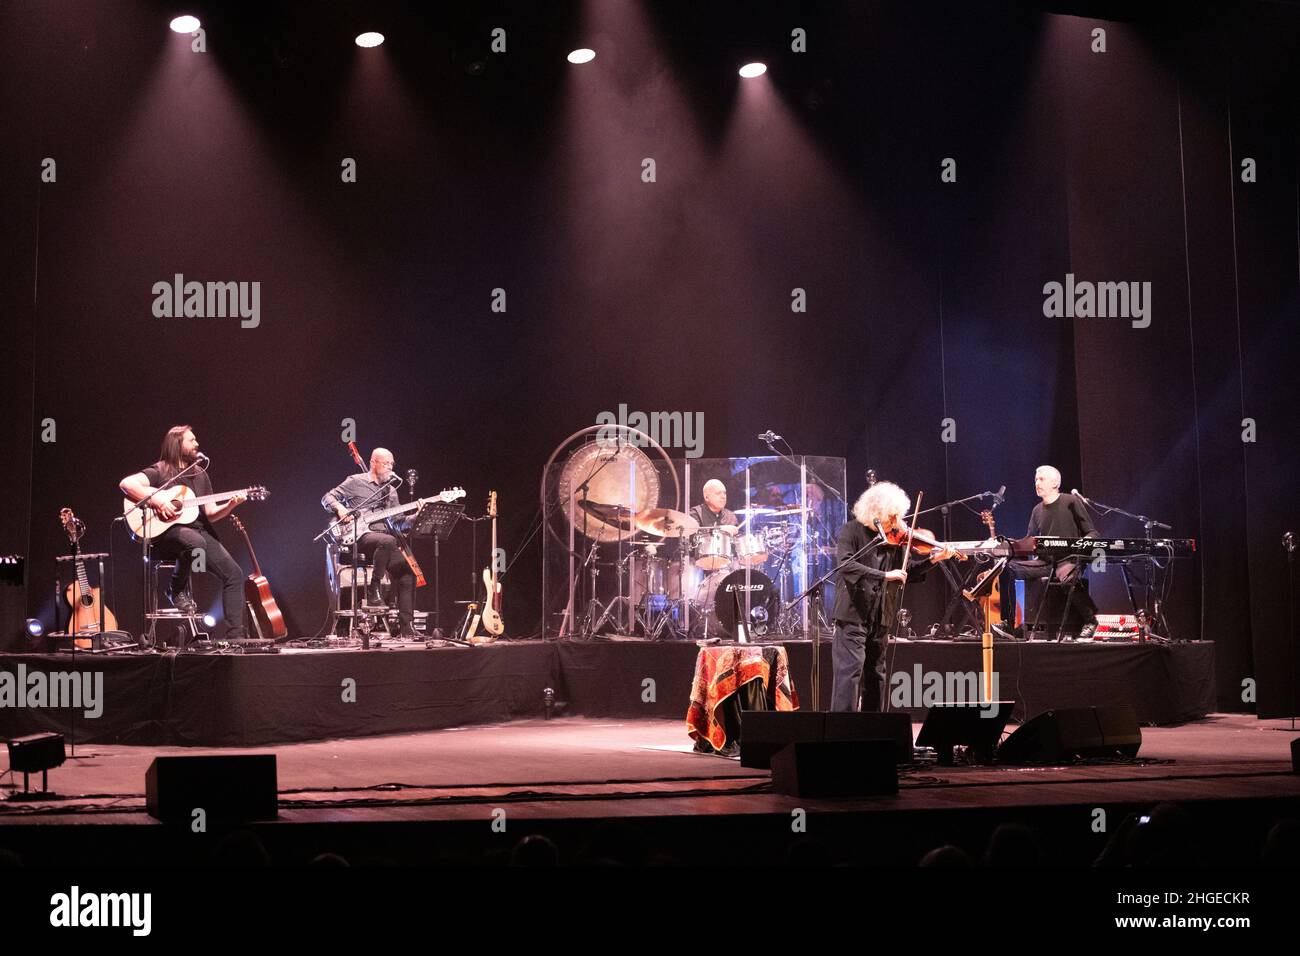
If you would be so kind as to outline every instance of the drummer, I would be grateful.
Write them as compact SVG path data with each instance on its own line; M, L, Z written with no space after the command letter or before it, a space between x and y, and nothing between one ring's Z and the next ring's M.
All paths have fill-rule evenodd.
M704 484L702 492L704 501L692 508L689 513L699 524L701 528L717 527L725 533L733 536L739 531L739 522L736 514L725 507L727 500L727 489L721 480L711 479Z

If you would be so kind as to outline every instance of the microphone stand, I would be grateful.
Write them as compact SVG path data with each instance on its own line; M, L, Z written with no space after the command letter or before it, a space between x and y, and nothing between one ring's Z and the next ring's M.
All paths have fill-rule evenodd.
M1148 565L1148 576L1144 591L1142 606L1142 613L1163 636L1166 641L1173 639L1159 598L1151 598L1155 580L1155 555L1149 553L1147 557ZM1092 507L1103 515L1118 514L1142 523L1145 530L1145 538L1149 543L1153 538L1152 533L1153 529L1172 531L1172 526L1147 516L1134 513L1079 495L1085 506ZM1121 569L1130 597L1131 604L1135 604L1126 566L1121 563ZM1142 631L1142 640L1147 640L1145 627Z
M820 711L820 663L822 586L832 577L837 574L847 565L854 562L876 548L884 539L878 536L856 552L837 564L829 571L814 582L811 586L791 600L784 608L787 613L806 598L811 597L814 624L813 637L811 676L812 682L812 711Z
M584 481L579 485L577 491L582 495L583 527L583 536L588 539L588 512L586 506L590 483L601 471L618 458L621 452L620 437L616 437L615 448L613 456L605 460L589 473ZM592 626L595 622L595 615L588 612L585 616L585 638L590 639L595 637ZM578 574L585 572L588 563L594 559L598 550L599 540L596 539ZM597 601L595 578L597 574L593 573L587 611L591 612L591 602ZM575 638L577 635L576 616L571 619L575 621Z
M349 640L356 638L359 607L357 601L357 585L360 537L365 533L359 526L361 515L368 506L378 501L380 495L387 493L391 485L386 481L362 502L347 511L344 516L338 517L312 540L319 541L326 536L337 534L338 530L346 524L349 517L354 524L354 531L351 549L351 559L352 571L350 587L350 597ZM369 650L369 630L361 629L362 650ZM371 578L377 584L375 570L372 565Z
M952 635L949 619L954 606L960 606L968 620L981 632L983 628L983 622L976 618L969 602L963 601L961 597L962 586L965 582L958 577L957 572L950 568L946 562L941 562L941 569L946 579L955 592L954 596L945 609L940 626L947 634ZM952 541L950 521L951 511L954 506L961 505L991 497L995 499L994 508L1000 503L995 493L987 491L936 505L905 517L905 519L938 511L942 513L943 527L942 541Z
M1300 682L1300 670L1297 659L1297 636L1295 622L1295 535L1288 531L1283 537L1283 545L1287 555L1288 585L1288 601L1293 678L1291 686L1291 731L1295 732L1297 711L1296 698L1297 686Z

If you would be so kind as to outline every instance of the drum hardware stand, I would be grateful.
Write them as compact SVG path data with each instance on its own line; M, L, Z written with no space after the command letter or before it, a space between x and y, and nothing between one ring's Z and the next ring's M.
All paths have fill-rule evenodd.
M822 586L849 564L854 562L876 548L884 539L877 536L853 554L834 565L831 570L819 578L803 592L795 597L785 608L792 609L801 601L811 597L814 613L811 618L815 624L821 620ZM820 650L822 631L820 625L813 628L813 650L811 674L812 686L812 711L820 711Z
M597 569L594 563L599 543L599 539L593 539L592 548L578 573L580 574L591 564L591 579L589 600L582 620L574 623L573 635L589 640L595 638L594 628L590 625L598 619L595 613L595 608L602 607L597 597L596 588ZM591 481L606 467L618 457L621 435L616 440L614 455L604 461L588 475L578 487L577 492L581 494L581 509L583 516L582 534L584 538L589 538L588 529L588 495ZM560 627L558 637L564 638L566 621L573 621L573 602L571 599Z

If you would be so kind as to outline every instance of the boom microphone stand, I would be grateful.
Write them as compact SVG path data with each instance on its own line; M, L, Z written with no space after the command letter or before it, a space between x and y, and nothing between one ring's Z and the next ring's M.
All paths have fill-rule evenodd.
M789 602L784 608L788 612L805 599L811 596L814 627L813 652L811 672L812 686L812 711L820 711L820 663L822 586L845 567L864 556L878 546L884 539L878 536L856 552L837 564L808 588Z

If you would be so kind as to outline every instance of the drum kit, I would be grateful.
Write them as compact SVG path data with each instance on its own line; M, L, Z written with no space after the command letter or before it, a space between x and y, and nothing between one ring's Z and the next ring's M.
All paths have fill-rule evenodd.
M592 634L610 627L654 639L680 638L752 640L799 631L799 613L785 608L792 588L792 559L802 539L801 508L745 508L737 512L743 524L702 526L690 514L667 508L650 508L637 513L623 506L588 502L579 503L594 520L629 534L621 543L624 554L616 563L618 594L609 604L589 608L585 630ZM746 530L753 518L773 522L760 529ZM763 572L770 565L776 580Z

